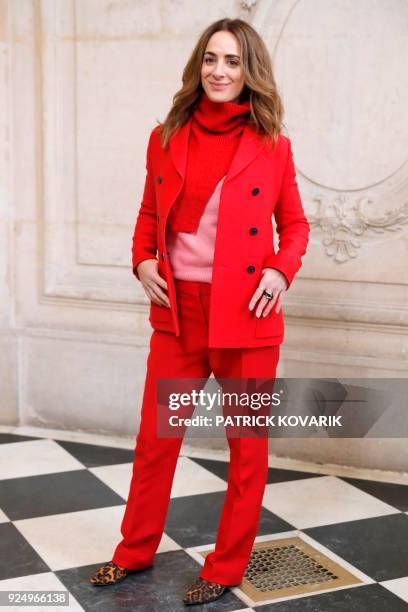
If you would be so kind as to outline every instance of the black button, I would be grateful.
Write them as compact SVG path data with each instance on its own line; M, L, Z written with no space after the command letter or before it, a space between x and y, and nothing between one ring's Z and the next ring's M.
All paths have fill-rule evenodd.
M251 265L247 267L247 272L249 273L253 273L255 270L255 266Z
M162 255L162 259L164 262L165 258L165 255L163 251L161 255Z
M252 235L256 235L258 231L259 230L255 227L251 227L249 231L250 234Z
M252 189L252 195L256 196L257 195L259 194L260 190L260 188L258 187L256 187Z
M157 181L160 185L162 182L162 177L159 175L157 178Z

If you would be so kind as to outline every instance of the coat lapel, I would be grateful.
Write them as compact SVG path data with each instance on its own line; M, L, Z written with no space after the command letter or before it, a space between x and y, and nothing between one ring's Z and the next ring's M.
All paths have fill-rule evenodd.
M246 124L242 133L238 147L232 160L224 182L224 184L233 178L250 164L261 151L264 148L259 134L252 125Z
M186 170L188 147L192 119L191 115L186 123L181 127L177 133L170 138L169 145L170 154L174 165L177 171L183 180L184 181Z

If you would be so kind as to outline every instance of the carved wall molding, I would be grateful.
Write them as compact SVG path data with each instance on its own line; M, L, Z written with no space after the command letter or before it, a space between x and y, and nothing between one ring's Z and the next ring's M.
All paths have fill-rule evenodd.
M311 228L320 229L322 233L322 242L326 254L337 263L343 263L356 258L362 245L362 240L367 234L383 235L387 233L395 233L401 231L404 225L408 223L408 200L403 204L395 209L383 211L379 216L369 210L371 205L375 203L375 198L367 195L351 196L344 194L340 194L331 201L328 197L316 195L312 200L317 203L316 212L309 210L307 215Z
M257 3L257 0L241 0L241 7L245 10L249 12L254 8Z
M39 217L39 243L41 247L41 258L42 290L39 300L43 303L67 303L75 301L77 306L98 305L102 308L114 303L116 309L135 310L135 288L130 271L130 250L132 229L112 223L104 223L94 212L89 213L87 203L80 198L80 168L78 164L80 138L84 138L78 126L81 120L80 89L84 84L79 81L80 68L77 45L77 33L78 5L77 0L40 0L34 4L36 21L42 26L35 31L37 50L38 74L40 79L39 102L42 137L41 162L41 213ZM145 312L148 301L141 287L136 285L136 311ZM118 260L116 245L123 244L126 239L128 246L128 264Z

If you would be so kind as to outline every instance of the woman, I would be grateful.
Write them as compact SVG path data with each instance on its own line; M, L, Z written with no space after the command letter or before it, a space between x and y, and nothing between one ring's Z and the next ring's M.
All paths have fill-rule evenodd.
M163 125L156 126L149 136L145 190L134 232L132 254L133 270L150 300L150 321L153 328L131 484L121 530L123 537L112 558L90 578L93 585L115 584L133 571L151 567L163 533L175 469L183 437L164 438L157 435L157 381L161 378L207 378L211 373L220 378L259 377L274 379L283 335L282 298L299 268L308 243L309 229L297 187L290 139L281 134L283 107L277 91L268 52L258 33L246 21L223 19L209 26L202 34L183 72L183 84ZM231 586L241 583L255 539L268 470L268 437L227 437L230 450L230 468L215 550L207 555L200 573L183 597L184 604L203 603L217 599ZM279 234L279 251L274 252L272 214Z

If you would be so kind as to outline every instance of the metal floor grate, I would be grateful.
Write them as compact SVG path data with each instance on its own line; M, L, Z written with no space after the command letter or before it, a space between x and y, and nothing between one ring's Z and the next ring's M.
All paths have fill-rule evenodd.
M343 586L362 584L361 580L331 559L307 543L299 537L289 537L254 543L251 555L243 580L239 588L255 602L259 602L297 595L305 595L313 592L337 588ZM205 557L211 550L200 552Z
M309 556L300 548L293 544L257 549L252 552L249 564L244 577L260 591L267 591L308 584L314 584L329 580L338 579L338 576Z

